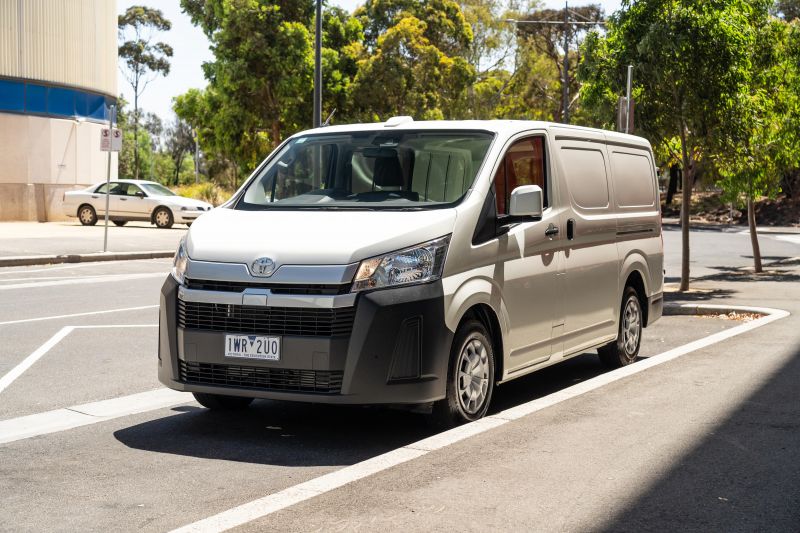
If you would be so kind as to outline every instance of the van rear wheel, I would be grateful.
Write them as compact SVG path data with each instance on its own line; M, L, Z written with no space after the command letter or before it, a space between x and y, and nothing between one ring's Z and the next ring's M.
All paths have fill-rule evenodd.
M598 349L598 353L602 362L609 368L618 368L632 363L637 360L640 347L643 322L643 314L640 300L637 291L629 286L624 290L620 314L618 336L616 340Z
M253 398L203 393L192 393L196 401L206 408L214 410L239 410L247 407L252 403Z
M433 425L439 428L447 428L482 418L488 410L494 387L495 363L492 345L488 331L482 323L476 320L469 320L460 325L453 340L449 362L445 398L434 403L430 418Z

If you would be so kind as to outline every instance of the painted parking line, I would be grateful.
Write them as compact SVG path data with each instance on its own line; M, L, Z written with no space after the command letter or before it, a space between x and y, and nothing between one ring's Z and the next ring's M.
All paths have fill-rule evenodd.
M49 434L110 420L117 418L174 406L191 402L193 398L187 393L164 388L126 396L63 408L41 413L0 421L0 445L37 436Z
M0 285L0 291L5 290L40 288L58 286L87 284L134 280L161 277L166 279L167 273L162 272L156 273L122 274L113 275L91 276L64 280L56 281L30 282L12 284L4 285Z
M49 316L15 320L0 322L0 326L25 323L51 320L64 319L77 317L81 317L111 313L134 311L157 308L160 306L156 305L147 305L125 308L121 308L87 312Z
M264 517L390 468L423 456L429 453L570 399L721 341L752 330L790 315L785 311L777 309L734 307L727 308L766 314L761 318L709 336L625 367L606 373L573 386L479 420L427 438L361 462L324 475L174 530L172 533L205 533L225 531Z
M147 324L139 325L98 325L76 326L66 326L62 328L46 342L25 358L0 379L0 394L27 370L74 330L79 329L110 328L127 328L158 327L157 325Z

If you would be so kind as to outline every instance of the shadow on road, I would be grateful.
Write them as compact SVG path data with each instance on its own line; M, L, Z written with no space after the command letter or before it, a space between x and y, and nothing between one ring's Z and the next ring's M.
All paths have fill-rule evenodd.
M327 466L352 464L421 439L434 433L419 416L408 412L379 408L317 405L262 400L254 402L251 408L236 412L218 412L196 407L181 407L173 409L175 415L150 421L114 432L114 436L125 445L136 449L202 458L286 466Z
M115 431L114 436L124 445L136 449L202 458L287 466L327 466L352 464L411 443L436 433L421 415L407 411L382 407L336 406L266 401L255 401L250 409L237 412L216 412L194 406L185 406L171 409L176 414ZM607 371L594 353L587 353L496 388L490 414L552 393Z
M710 428L706 438L626 508L603 527L604 531L624 532L663 531L666 523L671 531L749 531L800 532L800 403L797 398L797 385L800 381L800 351L718 427Z
M730 281L734 282L749 281L791 282L795 282L800 281L800 275L790 271L777 269L771 271L769 267L761 273L757 274L749 271L731 267L716 266L717 267L710 267L720 271L720 273L703 277L702 280L713 281Z

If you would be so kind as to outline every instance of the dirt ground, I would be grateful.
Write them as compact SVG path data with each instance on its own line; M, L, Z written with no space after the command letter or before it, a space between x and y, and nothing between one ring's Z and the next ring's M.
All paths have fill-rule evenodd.
M691 221L747 225L746 208L734 206L732 210L730 204L723 202L719 192L701 192L695 191L692 196L690 215ZM756 216L757 224L761 226L787 226L800 227L800 201L782 196L775 200L763 198L756 202ZM661 195L662 216L667 217L679 217L681 206L680 192L678 192L670 205L666 205L666 193Z

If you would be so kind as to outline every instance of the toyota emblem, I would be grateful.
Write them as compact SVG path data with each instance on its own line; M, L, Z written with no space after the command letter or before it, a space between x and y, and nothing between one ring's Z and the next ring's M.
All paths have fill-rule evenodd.
M274 272L276 268L274 260L268 257L257 258L252 264L251 267L252 275L262 277L267 277L271 276Z

